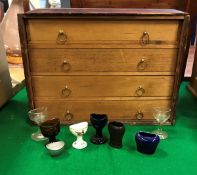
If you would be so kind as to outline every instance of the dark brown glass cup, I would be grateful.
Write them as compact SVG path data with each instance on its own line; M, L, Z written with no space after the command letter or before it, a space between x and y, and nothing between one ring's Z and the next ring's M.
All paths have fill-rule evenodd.
M109 145L116 148L121 148L122 146L122 142L125 131L125 127L123 123L114 121L112 123L111 121L108 125L108 128L110 136Z
M48 120L44 122L40 125L40 128L42 133L45 137L49 138L49 143L54 142L58 141L57 140L56 137L60 131L60 120L58 118L55 118Z

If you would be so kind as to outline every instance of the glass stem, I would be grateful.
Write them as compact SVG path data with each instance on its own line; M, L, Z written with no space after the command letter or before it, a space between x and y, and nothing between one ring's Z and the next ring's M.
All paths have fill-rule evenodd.
M160 121L159 124L158 128L159 132L162 132L162 128L161 123Z
M38 125L38 131L36 132L41 133L40 127Z
M56 142L57 141L55 137L56 136L52 136L50 137L49 138L49 143Z
M96 137L101 138L103 137L102 133L102 129L98 128L96 131Z

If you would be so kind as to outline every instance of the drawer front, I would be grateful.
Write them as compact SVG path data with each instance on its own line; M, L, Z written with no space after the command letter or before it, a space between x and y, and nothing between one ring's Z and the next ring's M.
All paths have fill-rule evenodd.
M30 69L32 73L59 73L82 72L175 72L177 52L177 49L52 49L30 49L29 55L30 63Z
M40 107L44 106L48 107L49 113L49 117L59 117L63 123L66 123L80 121L89 121L89 117L91 113L107 114L109 118L109 120L121 120L127 122L134 120L139 122L145 120L154 120L153 115L153 107L163 106L164 107L170 107L172 101L168 100L154 100L126 101L61 101L55 100L53 101L35 101L35 107Z
M167 97L172 96L172 93L174 81L174 76L32 76L33 92L35 97L54 97L61 98L92 97L129 97L134 96L138 97L145 96L145 97L152 96L156 97L159 96L163 96Z
M52 19L45 20L39 19L29 19L28 22L28 35L27 35L29 43L45 43L52 44L63 45L67 46L70 44L79 43L77 44L83 43L83 45L77 47L84 47L84 43L91 44L96 43L107 44L109 45L115 43L124 43L142 45L146 45L150 44L155 45L177 45L178 38L179 32L179 20L132 20L124 19L118 20L112 19L108 20L102 19ZM166 36L166 31L171 31L167 34ZM45 46L47 49L48 45L46 44Z

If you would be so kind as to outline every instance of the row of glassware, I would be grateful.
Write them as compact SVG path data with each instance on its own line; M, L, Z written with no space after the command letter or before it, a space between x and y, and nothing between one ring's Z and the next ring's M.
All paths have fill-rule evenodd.
M56 156L60 154L64 148L64 141L57 141L56 137L60 131L60 121L58 118L54 118L47 120L48 114L46 106L41 108L34 109L28 112L30 120L36 123L40 128L38 132L32 134L32 140L39 141L48 139L48 144L47 142L46 147L52 156ZM92 143L98 145L103 144L107 142L107 138L101 133L103 129L106 125L108 123L108 129L110 137L109 140L109 145L116 148L122 148L122 142L125 131L125 127L123 123L115 121L108 122L108 118L106 114L98 114L92 113L94 114L90 114L90 121L93 127L95 128L96 132L90 139ZM164 139L167 137L167 133L166 133L160 128L152 133L146 132L141 131L136 133L135 138L137 149L139 152L147 154L153 154L155 151L160 140L160 139ZM77 149L83 149L87 147L87 142L83 140L83 135L87 132L88 126L88 122L80 122L80 123L69 125L69 129L73 135L77 137L76 141L73 142L72 146ZM160 125L166 121L170 118L170 109L162 108L155 108L153 114L155 118L159 123Z

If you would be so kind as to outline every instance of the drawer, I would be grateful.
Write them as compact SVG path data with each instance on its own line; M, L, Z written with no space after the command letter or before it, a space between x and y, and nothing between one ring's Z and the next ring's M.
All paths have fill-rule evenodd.
M176 63L177 59L177 49L30 49L29 54L30 65L30 69L32 73L57 73L88 72L175 72Z
M61 120L61 122L66 123L80 121L89 121L89 117L91 113L98 113L102 114L104 113L108 115L110 121L111 120L121 120L126 122L133 121L139 122L149 120L154 120L153 115L153 107L159 107L157 106L166 107L170 107L172 101L168 100L143 100L135 101L137 100L129 101L75 101L66 101L50 100L48 101L35 101L35 107L40 107L44 106L48 107L49 113L49 117L59 117Z
M167 97L172 96L173 87L174 83L174 76L32 76L33 93L35 97L50 97L65 98L90 97L129 97L134 96L139 97L143 96L148 97L154 96L155 97L163 96Z
M109 47L114 44L129 44L130 46L135 45L177 45L179 33L179 20L134 20L124 19L120 20L112 19L105 20L101 19L44 19L46 20L38 19L29 19L28 22L27 29L28 33L27 38L29 44L35 44L44 43L43 47L45 48L49 47L50 44L54 44L66 47L76 47L81 48L86 47L84 43L88 44L100 44L96 46L103 48L102 45L108 45ZM167 34L166 36L166 31L171 31ZM122 47L122 45L119 45L115 47ZM90 47L95 47L92 45L90 45ZM76 44L78 45L71 45Z

